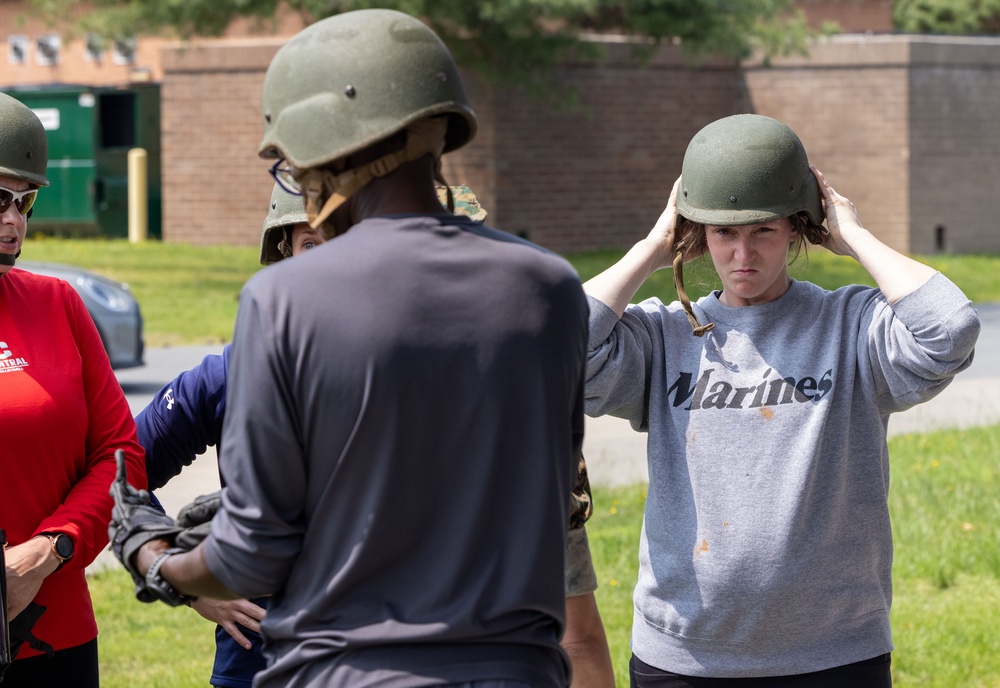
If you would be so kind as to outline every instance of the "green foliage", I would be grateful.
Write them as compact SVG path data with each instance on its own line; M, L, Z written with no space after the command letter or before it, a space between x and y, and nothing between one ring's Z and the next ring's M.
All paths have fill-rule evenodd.
M95 33L107 38L114 39L157 34L169 30L182 37L222 35L233 19L239 17L274 17L279 0L158 0L154 3L143 0L95 0L85 3L75 0L29 0L30 5L49 23L63 25L69 17L78 31Z
M283 4L273 0L96 0L30 0L31 4L53 23L71 16L80 30L115 39L172 32L184 38L221 35L235 17L248 17L272 21L282 6L311 22L342 12L371 7L395 9L423 18L442 37L460 63L475 70L488 81L542 93L552 88L554 67L568 60L592 60L601 57L595 43L580 39L583 34L594 31L621 34L636 39L637 54L644 55L661 42L679 39L683 48L694 53L744 57L757 47L770 55L805 51L806 30L802 13L796 10L792 0L287 0Z
M651 38L656 42L677 38L694 53L727 55L739 58L747 56L754 47L763 47L769 55L805 52L805 38L809 35L802 14L794 8L794 2L783 0L639 0L624 2L617 0L600 0L588 3L596 6L584 15L580 23L601 32L614 33L623 31L633 35Z
M893 18L895 27L901 31L911 33L944 34L978 34L995 35L1000 34L1000 0L896 0L893 4Z

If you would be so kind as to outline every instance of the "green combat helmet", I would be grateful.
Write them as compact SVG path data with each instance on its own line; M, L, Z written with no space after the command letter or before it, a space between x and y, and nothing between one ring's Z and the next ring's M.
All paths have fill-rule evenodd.
M260 265L268 265L292 256L288 242L284 229L290 226L308 221L301 196L296 196L285 191L277 182L273 188L269 206L269 212L263 223L260 248ZM435 187L441 205L446 205L449 189L452 196L455 214L462 215L479 222L484 221L488 213L481 205L473 191L466 185L448 187L439 185Z
M818 184L811 171L804 147L798 137L787 125L768 117L752 114L742 114L716 120L699 131L689 143L682 165L681 185L677 201L679 214L695 223L718 226L733 226L763 223L805 211L814 224L821 225L824 216Z
M18 100L4 93L0 93L0 176L25 181L35 187L50 185L46 175L48 152L47 139L43 125L33 111ZM0 260L5 265L14 265L16 260L21 255L19 250L15 255L3 254Z
M376 176L384 176L400 165L430 153L436 157L465 145L475 134L477 124L452 55L436 34L416 18L394 10L365 9L338 14L319 21L295 35L275 55L266 72L262 98L264 134L258 150L262 158L283 158L306 198L306 207L314 227L318 227L343 201ZM405 149L335 173L328 166L404 130L408 132Z
M25 181L36 186L49 186L49 181L46 176L48 149L46 134L41 122L32 110L18 100L4 93L0 93L0 175Z
M275 182L271 195L268 214L263 222L260 249L260 265L268 265L291 256L291 252L285 228L295 224L308 222L302 197L286 192L279 184Z
M677 202L677 214L696 224L719 226L735 226L764 223L805 212L816 229L822 224L824 216L818 183L812 172L803 146L797 135L786 125L769 117L753 114L742 114L719 119L703 127L692 139L685 152ZM678 296L696 336L701 336L715 327L711 322L702 326L693 310L683 284L684 254L678 249L673 262L673 277ZM813 243L819 243L818 235L808 235Z

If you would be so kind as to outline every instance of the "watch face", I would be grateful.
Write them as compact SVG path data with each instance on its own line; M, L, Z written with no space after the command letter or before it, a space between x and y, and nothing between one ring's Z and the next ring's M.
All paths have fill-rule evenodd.
M61 534L55 538L55 549L57 554L64 559L70 559L74 553L74 545L72 539L68 536L64 534Z

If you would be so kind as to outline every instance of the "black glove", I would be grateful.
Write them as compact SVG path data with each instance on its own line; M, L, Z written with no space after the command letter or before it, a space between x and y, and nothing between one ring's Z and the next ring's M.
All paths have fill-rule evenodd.
M9 623L9 628L3 630L8 632L8 636L10 647L10 653L0 664L0 682L2 682L6 670L13 662L22 646L26 643L31 647L52 657L54 650L51 645L39 639L33 634L32 629L42 615L46 611L46 607L39 605L33 601ZM5 605L6 600L2 600Z
M152 506L147 491L137 490L128 483L125 465L125 453L118 449L115 453L117 468L116 477L111 486L110 494L114 500L112 519L108 531L113 553L133 577L137 599L143 602L150 602L160 599L166 599L161 591L149 584L146 577L141 575L135 567L135 556L142 545L154 539L163 539L173 545L177 536L182 530L171 518Z
M210 494L197 497L194 501L184 507L178 512L177 525L183 529L176 539L176 546L185 550L193 549L208 536L211 529L211 523L221 504L221 490Z
M32 601L29 605L10 622L9 629L11 644L11 657L16 658L21 647L26 643L32 648L45 653L51 657L54 651L51 645L35 637L32 631L33 627L44 613L47 608Z

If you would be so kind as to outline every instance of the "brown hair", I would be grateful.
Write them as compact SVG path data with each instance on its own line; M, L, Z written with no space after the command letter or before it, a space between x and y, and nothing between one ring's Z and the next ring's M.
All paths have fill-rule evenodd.
M705 233L705 224L693 222L682 216L678 216L679 221L676 233L680 238L675 242L674 248L676 253L703 255L707 252L707 243ZM814 224L810 219L808 213L802 211L788 217L792 230L799 234L795 240L789 263L795 262L800 253L806 250L806 242L817 245L821 244L824 230L822 226Z
M715 327L713 323L701 324L692 308L683 283L683 256L689 254L703 255L708 252L705 230L706 224L692 222L682 216L678 216L679 222L675 230L675 235L681 237L675 241L674 248L675 256L673 266L674 282L678 297L691 325L695 336L701 336ZM788 217L792 230L799 233L794 242L794 249L790 251L791 256L789 264L796 260L801 252L806 250L807 241L817 245L821 243L823 234L822 226L814 224L804 210Z

